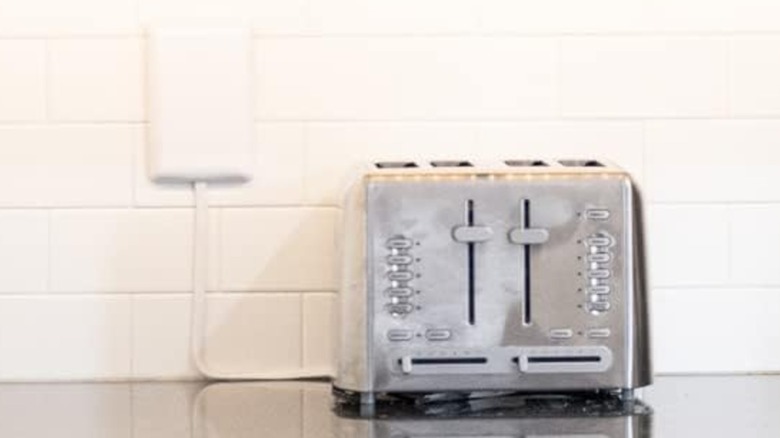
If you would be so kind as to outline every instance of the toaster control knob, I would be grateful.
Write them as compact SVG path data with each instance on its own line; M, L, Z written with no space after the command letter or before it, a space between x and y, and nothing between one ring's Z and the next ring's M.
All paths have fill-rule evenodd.
M465 243L482 242L490 240L492 238L493 232L490 227L484 226L464 225L466 226L459 226L454 228L452 232L453 239L459 242Z

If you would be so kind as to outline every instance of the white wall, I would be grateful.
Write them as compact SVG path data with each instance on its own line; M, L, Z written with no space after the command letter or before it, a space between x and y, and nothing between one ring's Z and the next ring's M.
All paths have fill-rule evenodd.
M212 308L208 357L219 368L268 370L318 368L332 363L327 335L332 322L336 283L333 265L338 189L348 167L361 160L400 157L480 157L603 156L631 170L643 186L648 203L657 371L780 371L780 63L780 6L769 0L205 0L0 0L0 380L63 379L173 378L196 377L187 356L192 220L188 190L157 188L147 182L144 168L143 27L150 24L211 18L250 20L256 30L257 96L257 135L261 150L257 181L249 187L217 193L212 240L217 251L212 263Z

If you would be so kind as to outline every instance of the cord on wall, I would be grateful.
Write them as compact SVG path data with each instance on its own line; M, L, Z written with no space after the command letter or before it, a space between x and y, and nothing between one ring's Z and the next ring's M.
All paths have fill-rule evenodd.
M205 345L207 322L207 303L208 265L209 251L208 247L209 235L207 182L197 180L194 184L195 202L193 276L193 286L191 324L191 349L193 361L200 372L205 376L211 379L228 380L261 380L327 377L330 373L326 371L306 371L298 370L257 373L247 372L222 372L211 369L205 358Z
M207 378L228 380L271 379L285 379L328 376L328 372L294 370L267 373L255 372L230 373L212 369L205 359L208 308L207 303L208 247L209 234L207 189L210 184L238 184L251 180L255 162L252 77L254 77L252 35L248 27L166 27L153 29L149 32L147 81L150 120L148 157L150 178L155 182L192 185L195 196L195 213L191 334L191 355L196 366Z

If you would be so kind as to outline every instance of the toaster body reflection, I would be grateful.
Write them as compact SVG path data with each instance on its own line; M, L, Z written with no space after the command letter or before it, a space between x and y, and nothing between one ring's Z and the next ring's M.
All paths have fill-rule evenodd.
M334 385L338 390L362 394L368 403L375 393L497 390L537 391L630 390L651 383L640 203L629 174L614 165L591 160L510 161L478 167L466 162L378 163L351 186L345 202L339 367Z
M333 436L341 438L444 438L491 438L530 437L537 438L648 438L653 437L652 424L652 410L640 401L624 403L617 398L551 398L527 399L515 396L470 400L427 403L417 401L413 406L388 405L371 416L364 416L355 411L354 407L336 405Z

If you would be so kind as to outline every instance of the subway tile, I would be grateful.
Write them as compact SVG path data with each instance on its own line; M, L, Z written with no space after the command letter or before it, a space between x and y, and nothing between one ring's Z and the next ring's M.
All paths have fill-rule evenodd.
M780 192L776 188L780 183L780 150L777 145L780 134L780 122L769 120L735 120L673 121L647 121L646 128L646 176L649 199L653 201L675 202L764 202L780 200Z
M221 250L220 290L227 291L319 291L336 289L335 254L338 210L330 208L266 208L262 209L226 209L222 211L220 236Z
M208 192L210 205L223 206L295 205L303 202L303 195L305 130L302 123L257 123L256 160L252 182L240 185L210 185ZM135 204L143 206L193 206L192 186L188 184L156 184L149 179L146 162L147 145L139 144L136 155L135 176Z
M732 275L731 282L736 285L750 285L757 286L780 285L780 269L778 269L778 248L780 248L780 230L777 225L780 220L780 206L774 205L732 206L730 226L730 235L732 243L731 259L732 269Z
M718 373L777 372L780 368L780 350L766 347L780 343L780 333L777 329L777 322L780 317L780 291L768 289L654 289L652 296L652 322L655 372L660 373Z
M144 119L143 72L143 46L141 38L84 39L58 39L49 41L49 113L52 120L65 121L140 121Z
M300 294L295 293L265 294L232 294L212 294L208 300L208 319L204 344L204 359L209 368L216 373L251 373L262 374L287 373L300 371L302 362L301 345L302 307Z
M132 154L136 144L141 141L141 132L137 127L129 126L72 125L58 126L0 127L0 186L11 188L0 192L0 207L128 206L132 201Z
M0 395L0 432L1 436L16 437L56 438L66 435L74 437L89 438L109 437L114 438L132 438L133 413L131 403L130 383L103 383L99 385L87 383L70 383L57 385L45 384L21 385L5 385ZM57 358L50 362L56 364Z
M476 13L479 2L471 0L311 0L309 26L308 31L317 34L397 34L401 35L420 34L452 33L473 31L477 29L479 24L479 17Z
M544 158L551 159L574 158L599 158L609 160L629 171L634 179L641 185L644 179L643 142L643 128L641 122L614 122L608 121L586 122L555 122L514 122L484 123L479 125L479 147L473 153L490 154L494 159L519 158Z
M484 32L537 33L607 32L635 32L643 23L643 0L597 0L585 2L577 0L552 0L541 2L530 0L483 0L478 2L478 12L481 24L480 29Z
M142 25L147 26L194 24L217 25L221 24L232 25L238 24L252 26L254 31L263 34L298 34L303 31L306 21L307 0L287 0L283 1L267 0L201 0L195 5L189 0L139 0L139 14Z
M180 292L189 291L191 287L192 257L192 212L185 210L55 210L51 214L51 290L57 292Z
M321 370L324 375L334 375L335 365L335 344L338 312L337 295L333 293L308 293L303 295L303 368L312 372Z
M651 205L647 217L647 240L649 258L648 263L651 283L654 287L713 286L727 284L729 277L730 256L729 233L729 209L725 206L687 205Z
M4 358L0 363L0 380L58 380L125 379L131 377L131 298L127 296L72 295L68 296L0 296L0 355Z
M42 120L46 115L46 82L45 75L46 51L45 42L41 40L0 40L0 97L0 121L19 121Z
M594 37L590 38L567 38L563 40L561 52L561 111L565 117L634 117L719 116L726 114L727 90L728 40L719 38Z
M194 403L199 393L206 384L201 382L184 383L177 381L175 382L152 382L136 383L132 385L132 412L133 416L132 433L132 438L190 438L197 436L193 426L200 427L200 423L195 422Z
M258 116L263 119L374 120L490 119L497 118L546 117L556 115L556 98L557 44L550 39L492 38L299 38L260 40L257 50L258 82L257 90Z
M14 36L23 35L91 35L128 34L138 32L138 23L135 0L71 0L67 1L55 0L0 0L0 35Z
M780 73L780 37L737 37L732 40L731 69L730 73L731 77L730 99L733 113L739 116L775 116L780 115L780 88L777 84Z
M47 211L17 210L0 210L0 229L2 233L0 240L0 264L3 268L0 272L0 292L20 293L29 292L46 292L48 285L49 224Z
M191 360L190 345L191 294L166 295L136 294L133 299L133 379L189 379L201 377Z
M771 0L644 0L644 15L647 23L643 27L646 31L659 32L717 32L760 31L771 31L780 29L780 24L772 18L780 14L780 5Z
M417 122L413 123L315 123L308 126L306 135L307 139L305 158L305 198L307 203L314 204L339 205L347 187L358 170L377 161L444 159L464 157L472 158L476 154L484 154L487 149L478 147L478 130L474 125L455 123L434 123Z

